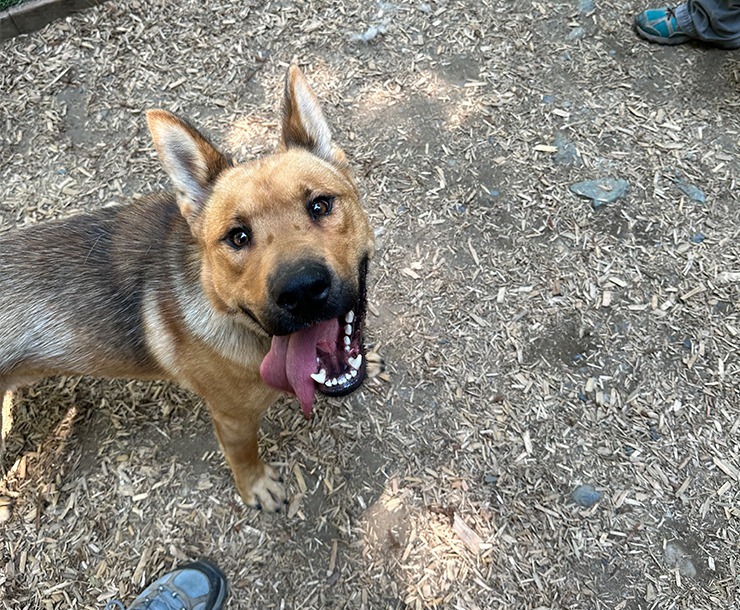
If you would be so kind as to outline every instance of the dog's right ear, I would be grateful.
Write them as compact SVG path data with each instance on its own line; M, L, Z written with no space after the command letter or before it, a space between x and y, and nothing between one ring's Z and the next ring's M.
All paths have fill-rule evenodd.
M210 188L219 174L231 165L228 159L221 153L201 134L187 122L164 110L148 110L146 116L155 147L165 170L175 186L178 206L184 216L192 226L208 196Z

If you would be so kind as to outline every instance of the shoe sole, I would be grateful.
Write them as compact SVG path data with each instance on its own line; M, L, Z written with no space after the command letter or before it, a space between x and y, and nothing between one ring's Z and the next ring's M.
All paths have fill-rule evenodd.
M685 35L681 36L676 36L669 38L654 35L644 30L635 22L634 27L637 34L648 41L667 46L673 46L683 44L692 40L690 36Z

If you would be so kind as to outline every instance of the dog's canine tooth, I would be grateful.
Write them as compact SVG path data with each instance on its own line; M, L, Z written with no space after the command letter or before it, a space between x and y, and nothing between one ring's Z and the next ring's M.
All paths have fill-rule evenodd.
M345 318L347 323L350 324L354 321L355 315L353 310L351 310L346 314Z
M362 362L362 354L358 354L355 358L348 358L348 362L353 369L358 371Z
M310 375L310 377L320 384L324 383L326 379L326 371L325 369L321 369L318 373L314 373Z

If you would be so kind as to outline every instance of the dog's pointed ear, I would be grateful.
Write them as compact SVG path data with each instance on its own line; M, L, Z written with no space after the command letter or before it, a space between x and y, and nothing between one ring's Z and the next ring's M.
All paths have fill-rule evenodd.
M287 75L283 105L281 144L283 148L300 147L308 150L317 156L333 164L341 166L346 165L346 158L342 150L333 143L329 126L325 119L318 100L301 71L296 65L291 65Z
M155 109L147 111L146 116L155 147L164 168L175 186L178 206L188 222L192 225L205 202L212 186L219 174L231 165L230 161L190 124L169 112Z

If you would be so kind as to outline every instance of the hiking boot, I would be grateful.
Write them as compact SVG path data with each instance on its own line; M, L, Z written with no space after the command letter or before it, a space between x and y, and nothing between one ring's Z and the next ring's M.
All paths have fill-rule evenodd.
M221 610L227 591L226 579L222 572L211 562L201 560L181 566L150 584L132 603L128 610ZM105 606L106 610L127 610L119 600L112 600Z

